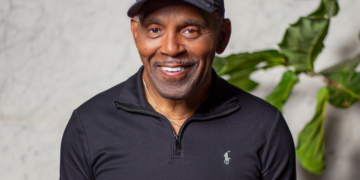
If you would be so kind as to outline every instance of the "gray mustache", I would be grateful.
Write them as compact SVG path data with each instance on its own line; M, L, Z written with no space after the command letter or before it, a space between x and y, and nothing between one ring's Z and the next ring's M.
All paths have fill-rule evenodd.
M154 63L155 66L168 64L174 64L189 65L194 65L198 63L198 60L188 59L181 59L179 60L156 60Z

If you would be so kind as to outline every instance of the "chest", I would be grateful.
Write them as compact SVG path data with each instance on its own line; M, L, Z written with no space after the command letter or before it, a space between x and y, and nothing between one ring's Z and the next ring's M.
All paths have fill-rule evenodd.
M260 154L263 143L260 136L248 134L252 129L248 127L243 129L236 123L232 125L226 119L206 122L196 121L187 124L182 131L179 138L180 148L177 147L176 140L169 123L150 118L147 123L137 123L134 119L126 123L122 122L97 132L96 141L90 142L90 151L93 162L93 172L96 179L104 179L108 180L117 179L195 179L261 179L261 169Z

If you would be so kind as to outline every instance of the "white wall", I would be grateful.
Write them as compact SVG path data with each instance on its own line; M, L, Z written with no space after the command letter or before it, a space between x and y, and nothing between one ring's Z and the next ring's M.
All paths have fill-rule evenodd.
M36 180L58 179L60 145L62 133L73 109L92 96L125 80L138 70L141 64L129 30L129 20L125 12L135 0L0 0L0 166L0 179L9 180L31 179ZM294 23L300 15L306 15L317 7L319 0L226 0L226 16L232 20L233 32L229 46L223 55L240 52L276 48L276 44L280 42L284 32L289 23ZM360 178L360 102L350 108L339 110L329 106L326 121L326 150L328 161L328 169L322 176L314 176L298 167L298 179L323 180L354 180ZM332 21L329 33L325 43L326 47L316 62L316 70L320 70L344 59L352 57L360 52L360 43L357 38L360 30L360 0L340 0L341 11ZM301 75L301 83L294 88L293 95L284 107L284 115L295 139L307 121L311 119L315 110L317 90L324 84L320 80ZM276 68L272 70L257 72L252 77L262 83L253 93L264 98L281 78L284 68Z

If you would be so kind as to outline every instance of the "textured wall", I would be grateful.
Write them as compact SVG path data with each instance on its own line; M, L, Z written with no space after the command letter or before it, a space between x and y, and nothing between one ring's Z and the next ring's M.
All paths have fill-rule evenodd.
M11 180L31 179L36 180L58 179L60 145L62 133L73 109L92 96L125 80L137 70L141 64L129 30L129 20L126 15L127 9L135 0L0 0L0 168L0 179ZM230 43L224 55L244 51L252 51L271 48L276 48L276 44L280 42L285 29L289 23L295 22L299 16L309 14L318 4L320 0L226 0L226 16L232 20L233 32ZM349 109L341 110L333 108L329 105L326 121L326 137L328 169L321 177L312 175L299 168L298 173L299 180L323 180L354 180L360 178L360 104L358 103ZM352 57L360 52L360 44L357 39L360 28L360 0L340 0L341 11L337 17L333 19L328 36L325 42L326 47L316 62L316 69L320 70L344 59ZM307 121L312 118L316 104L315 99L317 91L323 84L320 79L301 76L301 83L295 86L293 95L284 107L284 115L295 139ZM284 68L276 68L272 70L257 72L252 77L262 83L253 93L263 98L274 87L281 77Z

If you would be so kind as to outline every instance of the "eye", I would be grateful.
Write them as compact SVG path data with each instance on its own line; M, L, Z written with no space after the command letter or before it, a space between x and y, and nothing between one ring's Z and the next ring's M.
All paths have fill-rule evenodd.
M160 33L160 29L156 28L152 28L148 31L151 33Z
M196 28L191 28L193 27L189 28L188 28L183 31L182 30L183 35L189 38L197 38L200 34L198 29Z
M194 34L192 33L196 33L198 32L194 29L189 29L185 30L185 33Z
M161 36L163 34L163 30L162 30L160 26L160 28L155 26L155 27L153 26L147 30L148 37L152 38L156 38Z

